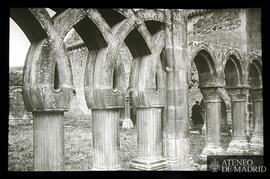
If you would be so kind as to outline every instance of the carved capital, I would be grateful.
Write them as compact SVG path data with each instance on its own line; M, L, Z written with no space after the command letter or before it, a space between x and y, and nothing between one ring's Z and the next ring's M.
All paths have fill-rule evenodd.
M257 101L263 101L263 90L261 89L252 89L251 88L250 93L252 100Z
M229 88L228 90L227 88L228 94L231 98L232 101L246 101L248 93L248 88Z
M201 91L203 95L205 102L220 102L221 100L221 99L220 95L218 91L218 87L211 87L209 88L201 88Z
M72 76L69 59L63 46L59 46L60 43L55 42L48 39L44 39L37 43L32 44L28 52L24 69L23 93L23 97L26 108L29 112L44 111L65 111L69 110L70 106L70 102L72 97L73 91Z

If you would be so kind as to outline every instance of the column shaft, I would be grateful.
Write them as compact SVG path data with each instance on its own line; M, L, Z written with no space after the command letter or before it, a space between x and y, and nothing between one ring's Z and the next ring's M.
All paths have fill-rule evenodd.
M258 90L253 90L251 91L251 95L253 106L253 119L255 124L254 133L251 139L251 148L254 154L263 154L263 144L264 146L263 137L263 103L262 90L260 89L256 89Z
M163 159L162 155L162 151L161 128L161 114L162 108L154 108L148 107L150 108L138 108L137 111L137 129L138 137L137 135L138 145L138 157L133 161L132 162L131 167L136 169L143 170L161 170L167 168L167 163L165 159Z
M224 149L221 147L220 138L221 134L220 136L221 112L221 100L217 93L217 89L213 88L214 89L209 89L206 91L202 91L204 97L206 109L206 145L202 152L200 156L200 161L201 163L205 163L208 155L219 155L224 153Z
M246 138L246 132L247 132L246 128L247 124L246 117L246 105L247 93L246 89L236 88L234 89L228 89L228 92L231 98L232 108L232 139L226 152L228 154L236 155L247 154L249 151L250 147Z
M63 170L64 165L63 161L64 151L64 129L63 124L64 112L58 112L53 111L49 112L33 112L33 142L34 150L34 171L58 171Z
M188 121L188 83L187 79L188 74L187 47L187 20L184 12L180 10L165 10L166 26L165 30L166 34L165 52L166 58L166 102L165 113L166 119L164 120L163 137L163 143L164 155L168 160L172 167L183 170L192 168L189 159Z
M232 107L233 111L232 115L233 123L233 132L232 136L233 140L238 140L236 139L245 140L246 138L245 127L245 118L246 110L245 112L246 106L244 105L246 105L245 101L232 101Z
M119 158L119 150L120 146L119 137L119 110L113 109L92 109L92 124L93 132L92 130L93 142L94 153L93 162L93 170L117 170L121 168Z
M220 146L220 124L219 120L221 120L221 103L218 99L217 101L209 101L205 102L206 104L206 119L207 137L207 145L212 146Z

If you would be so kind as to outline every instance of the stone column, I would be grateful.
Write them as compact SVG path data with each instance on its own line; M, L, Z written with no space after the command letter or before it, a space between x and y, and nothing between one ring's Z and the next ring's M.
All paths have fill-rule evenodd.
M64 111L43 111L41 112L33 112L33 125L34 129L33 134L33 139L34 163L34 171L59 171L63 170L63 166L64 164L63 160L64 152L64 125L63 127Z
M164 157L166 157L172 169L176 168L180 170L189 170L191 167L189 159L190 159L189 152L189 143L188 132L189 128L188 95L188 73L187 30L187 18L185 12L180 10L165 10L166 25L165 28L166 34L165 45L166 67L166 99L165 116L163 132L163 141Z
M155 107L149 107L145 108L137 108L137 129L138 137L137 135L138 145L138 157L134 160L132 162L131 167L136 169L143 170L161 170L166 169L168 164L167 163L166 159L163 158L162 153L162 144L161 123L162 115L161 117L162 109L163 108Z
M220 139L221 134L220 133L221 110L221 99L218 93L217 88L218 87L211 87L209 88L201 88L202 93L204 98L206 109L206 145L201 154L200 155L200 163L205 163L208 155L219 155L224 154L224 150L221 146Z
M232 139L226 152L228 154L233 154L238 155L245 154L249 151L250 147L248 142L246 138L247 135L246 124L249 121L246 121L246 105L247 93L247 89L243 88L236 88L234 89L228 89L228 92L231 98L232 108Z
M23 88L23 97L26 108L28 112L32 112L33 116L33 164L34 171L59 171L64 170L64 125L63 127L64 112L69 110L72 98L73 84L71 68L69 59L66 53L65 48L61 42L62 39L58 39L56 33L52 38L44 39L37 43L32 43L28 52L24 69ZM55 41L51 41L50 39L55 39Z
M252 137L250 142L251 148L254 154L258 154L262 155L264 153L263 148L264 148L263 135L263 102L262 89L251 89L250 92L253 104L253 119L255 123L254 133Z
M121 169L119 157L119 150L120 146L119 137L119 109L92 109L92 130L94 154L93 159L93 166L92 170L117 170Z

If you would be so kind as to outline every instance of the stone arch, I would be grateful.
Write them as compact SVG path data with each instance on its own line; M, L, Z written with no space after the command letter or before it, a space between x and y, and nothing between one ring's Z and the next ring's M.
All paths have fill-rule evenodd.
M251 60L248 67L248 83L251 89L258 89L262 88L262 66L260 58L257 56L253 56Z
M52 16L52 20L53 19L59 15L60 14L67 10L67 8L48 8L55 12L56 13Z
M25 34L31 43L37 42L41 40L46 38L48 35L46 31L42 26L40 21L34 15L29 9L23 8L11 8L10 11L10 16L22 30ZM25 20L26 18L27 20L27 21Z
M88 58L93 60L90 63L96 67L92 70L91 75L85 75L88 76L92 76L92 85L86 81L86 91L89 90L89 92L84 93L90 97L87 101L91 101L90 98L94 99L92 104L87 105L89 106L97 106L101 107L110 106L122 106L123 100L125 93L126 88L122 85L120 85L112 92L113 80L112 76L115 66L116 60L115 60L121 45L124 41L131 53L134 58L150 54L153 47L152 42L151 36L144 24L136 16L131 10L126 10L123 12L128 18L123 20L112 27L112 33L113 35L108 46L101 51L97 53L94 52L91 58L91 51ZM109 97L106 99L101 99L105 96ZM94 92L98 99L93 96ZM91 91L91 96L87 94ZM85 72L89 74L90 70ZM89 78L85 80L90 82Z
M58 35L53 24L53 22L46 10L41 8L11 8L11 18L19 25L30 41L31 45L27 54L23 71L23 97L26 108L29 111L64 110L68 110L70 102L71 94L73 83L69 60L61 43L57 37ZM56 85L58 89L55 89ZM60 65L55 65L59 63Z
M146 21L151 21L162 22L162 24L165 20L164 13L162 10L156 9L149 9L151 10L141 9L143 10L136 11L136 15L142 19L143 19L144 23Z
M243 85L243 73L242 69L241 56L236 51L232 50L231 50L226 54L224 64L224 71L226 87L232 88L239 87L242 85Z
M165 106L165 98L166 94L165 90L165 79L164 75L165 71L162 62L162 58L161 54L165 44L164 41L165 35L164 31L160 31L153 36L155 47L150 55L144 56L140 58L135 59L131 71L130 81L130 85L133 90L133 99L132 99L134 106Z
M197 69L199 74L199 85L200 87L204 87L215 86L217 75L216 67L215 66L213 53L211 53L210 49L203 45L204 46L199 47L192 56L192 60L191 63L195 63Z

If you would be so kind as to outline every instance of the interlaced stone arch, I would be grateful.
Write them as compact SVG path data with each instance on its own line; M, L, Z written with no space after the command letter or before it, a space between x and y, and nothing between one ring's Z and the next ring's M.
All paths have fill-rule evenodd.
M25 104L28 111L33 111L46 109L51 110L59 107L60 110L67 109L69 108L69 100L73 84L69 60L66 54L65 49L62 43L58 41L58 37L52 22L46 10L44 9L11 9L11 16L19 25L29 38L31 44L26 59L24 69L24 76L23 91ZM55 82L55 68L57 62L62 64L57 66L59 81L58 85L60 89L57 91L54 90ZM29 17L30 21L23 21L20 17ZM66 99L64 103L59 102L64 99Z
M187 137L188 124L187 85L187 69L186 19L183 12L179 13L175 10L150 10L112 9L108 10L100 9L53 9L57 13L51 18L45 9L16 9L11 15L20 25L32 44L29 50L24 71L24 96L28 110L33 112L35 117L35 128L44 129L42 121L47 125L57 121L44 133L48 134L52 128L54 135L48 135L49 142L39 136L40 141L47 145L45 149L54 149L59 151L48 157L43 157L42 153L34 159L46 158L45 164L50 166L41 166L39 162L35 162L36 169L60 169L62 164L61 157L63 153L63 139L58 138L63 135L62 124L64 111L69 110L73 87L73 82L70 64L64 40L68 32L73 28L79 34L88 50L88 58L85 74L85 97L88 108L93 109L94 163L94 168L109 169L120 169L117 153L119 149L118 129L119 109L123 108L126 95L126 86L122 84L117 63L117 56L121 46L126 45L132 56L134 61L131 72L130 83L133 93L132 99L141 119L145 120L141 124L138 134L145 141L141 143L140 149L145 150L148 143L154 142L155 150L151 150L142 157L156 156L161 157L161 119L166 118L164 127L166 155L173 163L176 157L184 160L189 146L185 144ZM242 66L242 58L237 51L231 50L225 55L225 60L223 60L223 49L210 44L194 42L190 62L195 64L200 74L200 86L206 99L208 117L212 119L219 119L220 104L221 98L229 106L225 90L222 85L221 71L227 74L233 73L233 80L225 77L225 81L233 81L228 87L237 87L244 86L245 72ZM250 87L253 89L262 88L261 61L254 58L249 65L250 77L251 81L258 79L258 83ZM209 119L213 136L208 135L211 141L218 133L218 121ZM163 160L158 160L161 168L167 166ZM57 136L59 142L53 142L51 136ZM213 144L218 144L218 140L214 139ZM163 115L163 107L168 114ZM48 147L52 142L53 146ZM27 18L27 22L22 21Z
M85 76L92 75L98 77L99 80L95 80L94 76L94 83L86 79L86 91L89 89L90 94L93 93L100 93L100 98L104 96L111 96L107 99L98 99L96 106L115 106L115 104L108 104L111 102L116 103L119 107L123 105L123 97L125 96L125 92L126 88L119 85L117 90L112 94L112 84L113 80L110 78L113 72L113 68L118 51L121 45L124 41L130 50L133 57L142 56L150 53L149 44L152 44L151 40L151 36L145 29L147 28L143 25L138 25L138 21L134 14L132 10L128 10L121 12L129 17L129 19L125 19L117 24L112 28L113 32L112 33L113 35L110 40L107 48L101 49L104 51L97 54L97 59L92 63L96 63L95 68L95 72ZM85 92L87 99L89 93ZM98 101L104 101L103 104L99 103ZM89 69L87 73L92 71ZM108 100L113 98L116 100ZM92 92L91 92L90 88L92 88ZM90 66L94 66L89 64ZM103 90L101 94L100 92ZM92 83L92 85L89 84Z
M165 36L164 30L154 35L155 47L152 54L143 57L139 59L135 59L134 62L131 72L131 87L133 88L134 100L135 106L165 106L165 88L164 69L162 65L160 56L163 48L164 48L164 34ZM157 80L155 78L157 74Z
M73 86L73 80L69 58L65 47L63 41L60 37L58 31L55 27L46 9L30 8L28 9L11 9L11 16L19 25L29 38L31 45L28 51L23 72L23 97L26 108L28 111L33 113L33 120L34 134L33 138L34 148L34 170L63 170L64 139L63 124L64 112L69 110L72 96ZM21 19L26 17L27 21Z
M29 9L17 8L11 9L10 16L22 30L25 34L31 43L32 42L36 42L41 40L47 37L47 34L46 29L43 28L40 21L39 21ZM30 19L26 21L25 20L25 19ZM33 28L34 27L36 28Z

